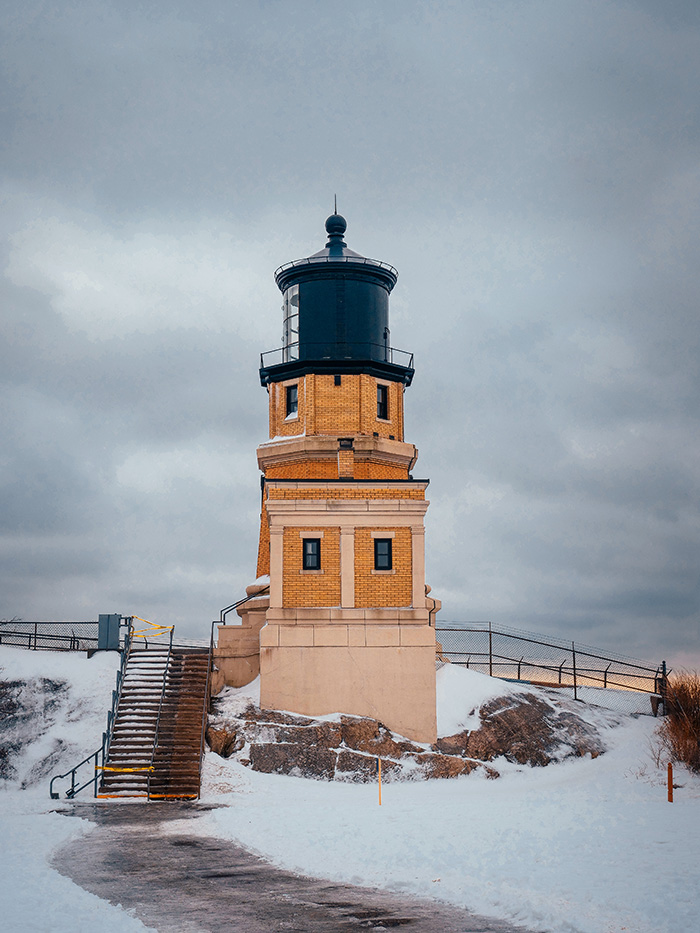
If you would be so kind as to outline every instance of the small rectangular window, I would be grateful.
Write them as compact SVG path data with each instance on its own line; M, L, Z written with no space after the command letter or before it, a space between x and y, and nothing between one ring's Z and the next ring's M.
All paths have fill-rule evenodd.
M336 374L334 377L334 385L336 386L340 386L341 384L341 375Z
M288 417L298 413L298 388L297 384L286 386L286 416Z
M377 418L383 420L389 420L389 410L388 395L388 386L377 384Z
M374 538L374 570L392 570L392 539Z
M303 570L321 570L320 557L320 538L303 538Z

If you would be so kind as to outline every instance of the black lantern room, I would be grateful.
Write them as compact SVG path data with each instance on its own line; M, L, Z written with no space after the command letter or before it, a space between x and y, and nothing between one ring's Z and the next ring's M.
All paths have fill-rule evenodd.
M348 223L336 212L328 218L325 225L328 238L325 248L307 258L286 264L275 270L275 280L283 296L283 343L281 348L261 354L260 378L263 385L290 379L309 373L364 373L410 385L414 374L412 354L391 347L389 324L389 295L397 280L398 272L388 264L366 258L348 248L343 238Z

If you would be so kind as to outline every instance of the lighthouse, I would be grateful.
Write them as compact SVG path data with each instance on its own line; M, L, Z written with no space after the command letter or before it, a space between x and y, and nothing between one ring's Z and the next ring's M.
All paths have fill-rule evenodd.
M404 438L404 395L414 376L413 354L392 348L388 303L399 273L389 264L361 256L345 244L346 220L335 212L326 221L327 242L321 251L278 268L274 277L282 295L282 346L261 356L260 379L269 396L269 439L256 450L263 481L257 584L247 590L255 598L239 611L243 624L239 635L220 633L219 648L245 641L254 656L250 673L260 669L262 707L314 716L339 712L371 717L413 740L432 743L436 738L434 617L441 604L430 596L425 580L425 519L427 479L413 478L418 450ZM263 588L269 574L269 596Z

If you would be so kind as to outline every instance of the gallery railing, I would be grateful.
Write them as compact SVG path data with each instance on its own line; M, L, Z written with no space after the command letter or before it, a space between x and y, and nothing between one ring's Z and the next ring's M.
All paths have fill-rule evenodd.
M366 342L358 343L317 343L305 341L301 344L295 343L261 353L260 368L264 369L296 361L320 361L326 359L332 359L336 361L349 360L363 360L388 363L407 369L413 369L414 356L411 352L388 346L387 344Z

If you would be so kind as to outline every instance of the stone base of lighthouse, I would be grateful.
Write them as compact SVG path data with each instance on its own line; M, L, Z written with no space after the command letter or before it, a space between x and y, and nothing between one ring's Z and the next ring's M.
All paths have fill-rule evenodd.
M268 609L267 624L260 632L261 707L288 710L311 716L342 712L377 719L393 730L415 741L433 743L436 739L435 686L435 629L428 625L428 610L328 609Z
M419 742L436 741L435 631L430 622L440 603L426 596L424 565L425 480L272 480L265 483L264 514L269 536L269 601L265 625L260 631L261 706L315 716L342 712L378 719L389 728ZM377 569L377 539L391 555L388 569ZM309 541L319 556L315 569L309 569L304 557Z

